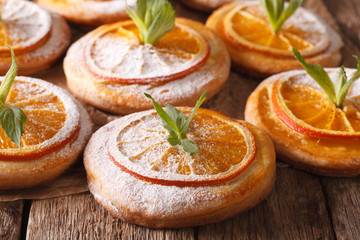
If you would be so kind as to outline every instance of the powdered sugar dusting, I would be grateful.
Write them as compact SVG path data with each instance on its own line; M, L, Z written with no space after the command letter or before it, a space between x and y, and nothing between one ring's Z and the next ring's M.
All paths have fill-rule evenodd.
M196 54L177 49L171 49L155 46L148 44L142 45L137 38L132 32L122 28L123 22L105 31L100 31L91 38L90 42L85 48L85 60L92 70L97 74L111 78L132 79L142 79L159 77L163 78L170 75L178 74L200 63L207 56L207 51L202 51ZM206 41L194 30L184 25L177 23L175 28L180 28L184 29L197 39L197 44L201 46L207 46ZM119 28L128 33L126 37L118 34ZM130 23L125 26L134 24Z
M302 85L309 86L323 92L322 88L318 85L318 84L312 77L303 71L301 69L300 71L296 71L294 75L290 78L293 83ZM358 80L353 83L347 95L348 100L349 99L354 99L355 101L360 94L360 80ZM325 69L334 85L335 85L339 72L339 68L325 68ZM345 68L348 80L352 77L356 70L355 69ZM285 78L283 79L287 79L289 78Z
M96 96L101 92L109 92L114 96L119 96L119 105L133 107L131 102L127 101L122 102L120 99L125 98L137 99L135 107L139 109L148 109L152 107L150 102L144 97L144 92L151 94L158 103L168 103L174 105L186 105L189 98L200 95L206 90L214 89L214 85L220 87L226 80L228 76L230 59L228 55L224 53L225 47L213 33L209 32L206 37L210 46L210 55L206 63L194 72L189 74L182 78L160 84L124 84L107 81L94 77L87 69L83 62L83 50L92 36L91 33L85 36L71 46L64 60L64 70L68 80L68 87L73 90L75 94L81 97L88 96ZM84 91L80 88L76 87L77 84L83 84L83 79L86 79L90 83ZM81 66L76 66L72 63L81 63ZM74 85L76 89L72 89Z
M46 11L42 9L37 5L31 2L26 1L12 0L0 0L0 6L2 9L2 19L1 23L4 28L8 42L14 49L16 52L16 48L21 47L21 48L30 47L36 44L43 39L48 35L51 29L52 21L50 14Z
M210 122L218 122L218 125L227 125L223 128L212 125L208 126L205 122L197 124L197 128L191 127L186 136L196 142L199 140L199 151L193 156L191 156L178 146L172 147L167 141L169 134L163 129L159 115L154 111L150 111L140 114L129 117L123 117L110 136L108 144L109 152L115 161L129 170L138 174L155 179L173 180L180 181L209 180L214 180L218 178L225 177L223 173L230 174L245 165L250 158L253 149L249 141L244 139L243 131L248 131L240 125L233 125L214 116L208 116ZM232 139L228 142L240 152L234 153L236 158L238 158L236 163L224 152L224 148L215 146L227 141L225 134L231 134ZM195 116L194 123L201 112L201 110ZM240 149L245 150L246 154L242 155ZM202 138L205 134L203 133L207 133L208 138ZM235 165L228 164L232 161ZM223 139L217 136L223 136Z
M105 0L107 1L101 0L67 0L65 4L73 4L79 7L84 13L87 12L93 12L95 9L97 13L105 14L104 15L112 14L116 14L120 12L125 12L126 3L129 6L134 6L136 2L136 0Z
M303 49L301 52L303 56L313 55L322 51L328 48L330 44L330 36L327 28L318 17L300 6L291 17L285 21L280 30L279 33L290 45L294 43L296 48L297 41L302 40L310 44L309 47ZM237 8L234 8L230 13L242 11L257 17L257 19L270 27L269 21L264 9L258 1L248 1L239 3ZM266 50L266 43L262 44L255 44L243 38L243 41L255 46L260 50ZM283 50L277 49L276 51L283 54L288 53L288 55L292 56L291 46L290 46L288 50ZM227 24L226 27L230 27Z
M80 118L79 110L73 99L65 90L50 83L37 79L26 77L16 77L8 98L7 104L13 104L22 107L24 103L28 103L22 108L28 117L29 122L34 123L30 126L37 126L36 130L29 128L27 124L25 124L25 132L23 138L30 140L34 138L39 139L46 139L45 135L52 132L56 133L53 137L35 145L26 146L23 150L30 151L34 150L36 151L56 145L68 138L77 128L79 124ZM51 126L52 122L51 115L56 115L56 117L65 119L62 126ZM46 121L42 122L42 113L45 112L48 114ZM52 104L51 100L55 100L59 102L56 105ZM13 90L18 94L12 95ZM0 80L2 82L4 78L2 77ZM29 100L31 104L28 106ZM54 124L58 124L56 121ZM62 129L59 132L58 129Z
M58 150L50 153L40 158L29 161L5 161L3 158L0 162L0 169L2 173L7 173L13 172L19 174L23 173L27 176L29 172L43 174L48 174L48 170L52 168L57 168L61 164L68 166L75 161L82 151L86 144L92 132L92 126L90 118L85 109L74 99L73 100L72 104L75 105L79 112L80 116L80 120L79 124L80 128L79 132L75 139L66 144L65 146ZM52 178L58 177L55 174ZM46 83L50 85L52 84ZM49 175L49 179L51 178Z
M174 215L182 214L184 209L195 206L195 199L200 198L207 202L212 201L212 206L216 207L222 199L217 196L216 191L210 192L202 192L201 188L187 187L166 186L153 184L143 181L141 181L122 171L110 160L107 154L107 146L108 134L114 130L119 122L114 121L99 130L93 135L92 140L96 145L88 144L84 154L85 163L86 169L90 168L91 163L91 169L96 169L100 171L99 178L96 183L89 181L89 189L97 188L93 185L102 184L99 182L104 182L102 189L115 193L122 193L117 195L117 202L114 206L110 201L109 204L116 210L118 210L115 205L119 203L130 208L133 208L140 212L148 214L166 215L170 213ZM94 197L99 200L103 198L102 196L93 191ZM171 207L167 206L174 205Z
M258 171L263 171L264 169L258 169L259 159L258 155L253 162L240 176L233 180L221 185L196 187L187 187L167 186L155 184L140 180L129 174L124 172L111 161L108 155L108 145L109 135L115 132L126 119L139 119L145 113L138 113L127 116L123 119L116 120L104 126L94 133L86 148L84 155L84 164L88 173L89 187L94 197L109 209L113 210L116 214L128 214L128 210L136 215L143 216L150 216L162 219L172 219L189 215L193 216L197 216L221 209L230 202L235 200L242 201L244 192L238 190L250 177ZM130 217L125 215L125 220Z

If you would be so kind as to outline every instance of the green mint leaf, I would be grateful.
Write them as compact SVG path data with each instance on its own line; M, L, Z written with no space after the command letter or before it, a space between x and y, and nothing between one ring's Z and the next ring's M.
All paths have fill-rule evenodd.
M181 145L185 151L189 153L192 157L198 150L198 147L189 139L185 139L185 136L189 127L189 125L197 110L203 102L208 94L206 90L199 99L196 104L191 114L187 120L184 115L184 114L174 107L170 105L166 104L165 111L148 93L144 93L146 97L152 100L153 106L154 104L155 109L161 118L163 126L169 132L170 136L167 140L172 146Z
M360 75L360 58L356 56L352 56L355 57L358 62L357 66L357 70L354 74L350 80L343 84L343 85L340 90L339 94L337 95L336 106L341 108L352 83L358 79L359 79Z
M279 18L284 7L284 0L260 0L261 5L262 5L265 10L268 17L270 23L273 29L276 27L276 23L278 18Z
M202 103L203 103L207 96L207 91L205 91L201 96L197 102L196 103L195 107L194 107L192 112L188 119L187 119L185 123L181 128L181 137L184 138L188 130L190 123L191 122L193 117L194 117L195 113L198 109Z
M182 126L183 126L186 121L186 119L183 113L181 112L176 108L168 104L166 104L165 107L165 111L171 118L176 124L179 128L180 130Z
M338 76L335 83L335 92L337 97L337 99L343 86L346 83L347 79L346 73L344 67L345 66L341 66L339 71Z
M23 134L23 128L27 118L24 113L19 107L15 106L12 106L8 108L1 108L0 111L0 122L1 126L5 132L5 133L19 148L21 151L21 137Z
M146 97L148 97L152 102L155 108L155 109L165 123L168 124L171 129L175 132L179 132L179 129L175 122L171 119L171 118L163 109L152 97L152 96L146 93L144 93Z
M133 8L126 6L126 10L131 19L132 19L138 28L140 32L141 42L144 44L150 44L154 45L159 39L174 28L175 24L175 12L170 3L166 0L137 0L136 4L136 8Z
M279 18L277 19L276 26L274 29L275 34L276 33L278 32L285 21L292 16L297 9L302 4L304 0L291 0L288 5L286 9L282 11L282 12Z
M15 106L7 107L5 103L6 100L16 76L17 72L17 65L14 52L10 46L7 46L10 50L12 58L12 64L5 77L0 87L0 124L5 133L10 139L13 142L18 146L21 151L21 138L23 134L23 128L27 118L24 113L19 107Z
M192 140L188 139L181 139L181 146L183 147L184 151L188 152L191 156L196 155L194 154L198 151L198 147L197 146Z
M170 137L172 138L168 138L167 140L170 144L172 146L181 145L181 141L176 137Z
M9 47L9 48L11 52L12 60L12 64L10 68L6 74L4 79L0 87L0 101L5 104L6 99L9 93L10 89L17 74L17 64L14 53L11 47Z
M134 22L137 27L138 27L140 35L141 40L143 43L144 35L144 29L148 28L145 25L145 24L142 19L146 18L145 17L146 4L146 0L138 0L136 3L136 8L131 8L126 5L126 11L129 16Z
M327 73L321 65L317 64L307 64L299 52L294 48L293 47L293 52L298 62L300 62L308 74L317 82L327 95L330 100L335 104L336 104L336 97L335 88L333 83Z
M164 128L168 131L171 136L175 138L178 138L178 134L176 132L172 127L163 120L162 119L162 124Z
M277 33L280 29L283 24L288 18L292 16L297 9L304 1L305 0L291 0L286 8L285 7L285 0L260 0L261 5L262 5L265 10L274 33Z

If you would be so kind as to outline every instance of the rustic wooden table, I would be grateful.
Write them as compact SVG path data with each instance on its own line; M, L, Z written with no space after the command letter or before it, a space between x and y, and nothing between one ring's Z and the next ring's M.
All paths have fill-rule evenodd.
M199 227L180 229L150 229L122 222L114 218L98 204L94 200L90 193L85 193L44 200L21 200L10 202L0 203L0 239L360 239L360 178L337 178L321 177L294 169L279 162L277 169L277 177L275 185L270 195L260 204L251 210L227 220L213 224ZM355 54L360 55L360 0L307 0L304 6L319 15L340 33L345 43L345 47L343 51L343 64L347 67L356 67L355 61L350 55ZM233 73L220 93L207 103L205 107L219 111L229 116L242 119L246 100L251 91L257 86L259 82ZM191 18L205 22L207 15L184 8L181 4L174 3L177 15ZM52 68L61 69L61 63Z

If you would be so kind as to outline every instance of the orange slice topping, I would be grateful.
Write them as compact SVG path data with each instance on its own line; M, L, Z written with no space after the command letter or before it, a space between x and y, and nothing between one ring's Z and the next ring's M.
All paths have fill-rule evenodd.
M20 1L14 0L10 1L6 0L1 0L0 3L1 14L0 29L0 53L8 54L8 50L7 45L10 45L13 49L15 53L27 52L46 41L49 36L50 36L52 20L50 14L34 3L26 1Z
M115 132L109 139L108 145L109 149L109 154L114 163L123 170L140 179L158 184L182 186L196 186L213 185L228 181L236 177L249 166L256 154L256 148L254 136L248 128L244 125L215 112L209 110L199 109L196 113L191 123L187 136L190 139L198 146L199 150L193 157L178 147L173 147L167 142L168 134L163 128L161 124L161 120L157 113L149 111L137 118L130 118L119 127L119 131ZM185 115L190 115L192 109L188 108L181 108Z
M228 12L224 19L224 28L226 36L233 42L247 48L275 55L292 56L292 46L300 51L303 56L308 56L313 55L325 50L329 46L330 42L326 27L313 15L300 7L293 16L288 19L277 34L273 33L270 23L261 5L257 2L242 4Z
M298 79L305 79L304 75L291 78L288 80L277 80L274 84L272 90L272 101L274 109L278 117L288 126L294 130L309 136L320 138L347 138L360 139L360 99L359 95L347 99L342 109L338 108L332 103L321 89L313 83L307 82L305 83Z
M209 46L206 40L195 30L182 24L176 23L175 28L163 37L153 46L149 44L142 45L140 42L139 32L133 21L125 21L117 23L103 26L97 29L94 34L90 36L89 42L85 48L84 58L87 69L94 75L102 79L131 84L136 83L143 84L164 82L183 77L193 72L202 66L206 61L210 52Z
M58 149L70 142L78 134L80 117L76 105L73 100L65 91L46 82L24 77L17 77L13 84L7 99L6 104L10 106L13 105L20 107L28 118L24 126L24 133L21 139L21 151L6 135L3 129L0 127L0 154L1 160L8 161L16 161L37 159Z

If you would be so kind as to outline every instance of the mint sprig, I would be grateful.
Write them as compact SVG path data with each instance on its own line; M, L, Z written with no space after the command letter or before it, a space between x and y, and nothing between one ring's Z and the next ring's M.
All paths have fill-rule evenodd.
M298 62L300 62L308 74L317 82L327 95L330 101L334 103L337 108L342 108L344 101L352 83L357 80L360 76L360 57L354 56L358 60L357 70L354 74L350 80L348 80L345 71L344 66L341 66L335 85L334 85L329 76L322 66L318 64L307 64L299 52L294 48L293 49L294 55Z
M135 24L138 28L140 32L140 36L142 44L150 44L154 45L159 39L174 28L175 24L175 12L170 3L166 0L137 0L135 8L126 6L126 11Z
M10 50L12 58L12 64L5 77L0 87L0 124L3 129L5 133L10 139L13 142L19 147L19 150L21 150L21 137L23 134L23 128L27 118L23 111L17 106L13 106L7 107L6 103L6 99L17 74L17 65L14 53L11 47L8 47Z
M176 108L168 104L165 105L165 110L153 99L151 95L145 93L145 96L152 100L155 109L161 118L162 120L163 127L169 132L170 136L167 140L172 146L180 145L186 153L187 151L192 157L198 150L197 145L191 140L185 138L191 122L197 110L206 98L207 94L206 90L201 96L197 102L190 116L186 119L183 113Z
M287 7L285 9L285 0L260 0L261 5L264 7L270 23L275 34L279 31L284 22L291 16L304 1L305 0L292 0L289 2Z

